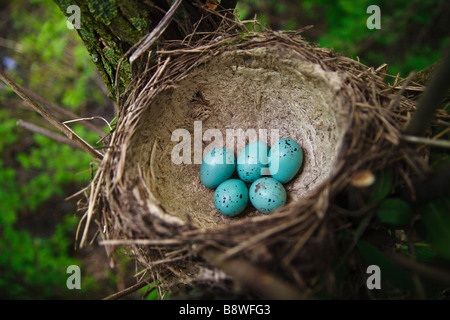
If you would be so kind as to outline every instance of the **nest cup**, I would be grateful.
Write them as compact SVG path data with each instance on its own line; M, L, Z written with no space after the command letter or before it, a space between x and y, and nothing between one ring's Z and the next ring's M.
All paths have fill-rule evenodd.
M157 66L144 70L132 83L126 99L120 107L117 125L112 134L108 150L91 185L87 222L96 214L106 249L114 250L117 245L125 246L141 268L140 277L148 276L148 283L165 278L159 285L169 289L175 286L205 283L217 288L230 279L239 281L265 298L300 297L295 293L308 287L310 276L329 269L336 250L333 233L339 220L330 203L348 187L353 175L362 170L375 171L389 165L400 163L405 151L399 147L399 131L405 117L400 115L412 110L414 103L401 96L371 69L355 61L305 42L295 33L266 32L247 34L245 38L238 33L213 34L195 44L183 41L167 44L160 52ZM292 138L303 148L304 158L300 172L285 186L288 196L287 205L268 215L260 213L249 204L243 213L234 217L223 216L215 209L213 201L214 189L207 188L201 183L199 172L203 155L215 145L231 146L236 156L249 143L257 139L266 141L269 146L281 138ZM280 279L264 285L253 276L271 274L270 279Z
M237 155L249 143L258 139L266 142L269 146L282 138L292 138L303 147L304 161L301 171L286 185L289 201L300 201L329 177L337 158L346 127L346 100L343 94L341 78L334 72L325 72L320 66L304 60L301 56L281 48L265 47L246 50L231 50L209 58L190 72L186 77L162 91L147 105L129 145L125 170L127 175L138 176L138 166L145 178L145 183L159 204L169 214L200 228L209 228L226 223L231 223L237 219L260 215L250 204L246 211L238 217L226 217L216 211L213 202L214 190L202 185L199 175L200 166L203 155L215 146L228 146Z

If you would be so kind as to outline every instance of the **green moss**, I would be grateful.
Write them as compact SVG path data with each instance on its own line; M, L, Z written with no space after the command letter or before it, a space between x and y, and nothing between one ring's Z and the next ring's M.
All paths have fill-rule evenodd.
M116 65L118 64L118 59L116 58L116 54L114 50L110 48L104 48L103 50L104 56L108 61L109 64Z
M88 2L89 9L92 14L98 19L102 21L105 25L110 25L112 20L117 16L118 10L117 6L115 2L111 0L92 0Z
M87 28L83 28L79 30L79 32L82 38L86 41L90 43L91 43L97 40L94 34L86 29Z
M148 28L148 24L147 23L144 19L136 18L131 18L131 22L135 28L139 31L142 31L147 29Z
M55 1L60 7L65 14L66 14L67 10L67 8L71 5L68 1L64 0L55 0Z
M113 86L113 80L111 79L114 79L113 72L110 66L108 61L104 59L102 59L103 63L102 64L106 73L107 74L109 78L107 79L104 78L106 84L111 84L109 85Z

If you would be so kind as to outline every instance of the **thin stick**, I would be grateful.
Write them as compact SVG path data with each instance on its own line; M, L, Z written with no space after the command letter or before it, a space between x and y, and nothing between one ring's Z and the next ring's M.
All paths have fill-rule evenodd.
M75 122L81 122L89 120L96 120L96 119L104 121L108 126L111 131L112 129L109 123L105 118L98 116L94 116L92 117L79 118L65 121L64 120L63 124Z
M21 87L22 90L35 101L44 105L47 109L52 110L53 110L58 113L69 118L75 119L80 118L79 116L70 111L66 109L56 105L48 101L44 98L29 90L25 88ZM104 134L101 129L100 129L88 122L83 122L82 125L94 132L101 137L105 136L104 135Z
M113 294L107 297L102 299L103 300L115 300L134 292L149 284L150 282L149 278L144 280L141 280L141 281L123 290Z
M395 263L400 266L419 273L424 276L438 281L447 285L450 285L450 273L447 272L447 270L442 269L423 263L415 261L403 255L397 254L390 254L389 256L393 261Z
M411 72L406 79L401 87L401 88L390 102L387 108L387 109L391 110L393 107L397 105L400 100L401 97L408 86L411 80L415 75L415 72Z
M247 261L235 258L223 260L217 258L222 254L211 249L208 249L201 253L205 259L229 275L240 284L253 289L263 296L264 299L275 300L298 300L308 298L301 293L291 284L274 275L267 272L263 269L254 265Z
M94 158L100 160L103 158L103 154L96 150L75 133L72 129L67 126L63 124L46 110L35 102L19 87L12 81L2 72L0 70L0 79L7 85L26 102L36 111L49 122L63 133L71 140L75 142L81 149L85 151L89 154Z
M424 144L436 147L449 148L450 148L450 141L444 140L436 140L425 138L414 136L404 135L403 134L402 139L408 142L415 143Z
M80 148L76 143L64 136L36 125L19 119L16 124L17 124L17 126L21 127L30 131L44 136L53 140L59 143L67 144L68 145L76 149L80 149Z
M159 23L146 38L143 42L131 56L129 60L131 64L144 52L149 49L149 48L161 35L166 29L170 23L176 10L177 10L182 1L183 0L176 0L163 18Z
M166 246L171 245L178 245L183 244L183 241L178 239L111 239L107 240L102 240L98 243L101 245L156 245L162 245Z
M98 170L91 183L91 188L89 196L89 203L88 210L86 213L86 222L82 237L80 243L80 248L84 247L85 242L87 237L90 224L92 217L94 213L94 203L97 198L99 192L100 186L100 182L103 178L103 175L104 171L102 170L103 171ZM96 183L95 190L94 187L94 183Z

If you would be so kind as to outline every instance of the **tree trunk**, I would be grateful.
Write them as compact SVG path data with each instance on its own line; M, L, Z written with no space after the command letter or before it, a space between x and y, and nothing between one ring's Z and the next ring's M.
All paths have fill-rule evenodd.
M54 0L68 18L73 15L73 11L67 9L74 4L80 8L80 29L77 30L99 71L112 97L115 98L116 94L115 83L116 71L119 61L126 52L143 37L154 29L169 9L172 1L166 0L72 0ZM216 2L211 0L203 1L193 0L195 1L183 1L176 13L174 18L161 37L162 40L182 39L193 31L195 25L207 11L207 4ZM132 71L129 62L124 60L119 73L118 85L121 93L132 78ZM203 20L196 28L200 31L211 31L217 27L217 21L211 18ZM222 0L222 8L231 9L235 7L237 0Z

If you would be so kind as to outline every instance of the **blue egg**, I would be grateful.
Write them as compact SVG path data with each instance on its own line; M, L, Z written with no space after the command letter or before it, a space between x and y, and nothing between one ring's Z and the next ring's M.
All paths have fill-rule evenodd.
M214 204L217 210L221 213L228 216L234 216L242 212L246 207L248 203L248 189L246 185L242 180L236 179L230 179L221 183L217 188L214 194Z
M278 181L272 178L268 177L264 177L257 180L250 186L249 193L249 198L253 206L259 211L263 213L270 213L276 209L283 206L286 202L286 192L282 184Z
M256 141L246 146L240 153L237 158L237 171L240 179L246 182L251 183L260 178L264 175L263 170L267 170L266 176L270 174L267 169L263 169L268 167L268 148L267 144L261 141Z
M294 140L290 139L282 139L277 142L273 144L269 152L269 169L271 174L273 178L284 184L288 182L296 175L300 168L302 164L303 160L303 154L302 149Z
M202 182L206 187L211 188L215 188L223 182L228 179L232 176L236 168L236 161L234 154L229 150L222 147L213 149L204 156L200 169L200 178Z

